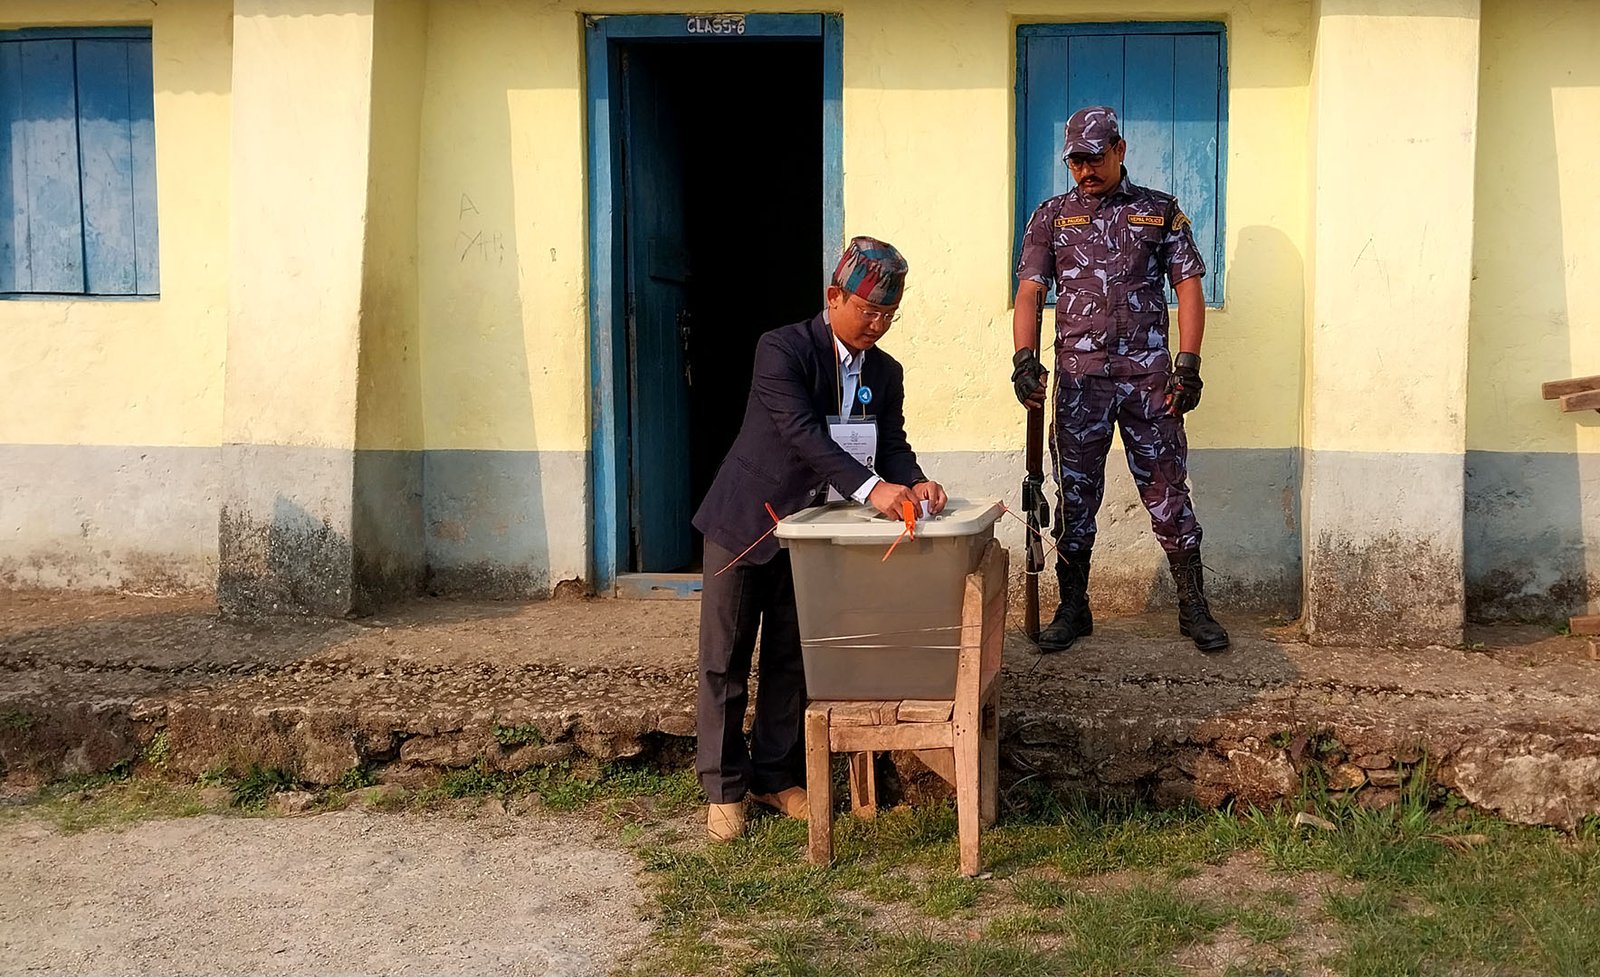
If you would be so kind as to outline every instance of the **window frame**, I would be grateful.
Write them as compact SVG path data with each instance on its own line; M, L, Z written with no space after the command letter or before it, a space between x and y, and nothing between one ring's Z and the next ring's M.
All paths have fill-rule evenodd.
M1096 22L1028 22L1015 25L1015 76L1013 90L1014 227L1010 271L1011 292L1016 291L1015 271L1020 255L1021 243L1028 219L1043 200L1028 201L1024 184L1027 171L1023 158L1025 136L1028 131L1028 40L1032 38L1089 36L1121 36L1145 34L1179 34L1216 36L1218 44L1218 130L1216 195L1216 238L1212 254L1206 254L1207 276L1215 285L1215 296L1206 300L1207 309L1225 308L1225 246L1230 85L1227 23L1220 21L1138 21ZM1154 187L1170 193L1170 188Z
M121 40L146 42L151 45L152 75L154 68L154 42L152 25L126 25L16 28L0 31L0 42L18 42L52 40L87 41ZM156 290L149 293L113 293L0 290L0 302L35 301L152 302L161 299L159 272ZM157 261L159 269L159 203L156 218ZM159 177L157 183L157 198L159 202ZM76 89L73 100L77 103ZM152 152L155 139L152 135Z

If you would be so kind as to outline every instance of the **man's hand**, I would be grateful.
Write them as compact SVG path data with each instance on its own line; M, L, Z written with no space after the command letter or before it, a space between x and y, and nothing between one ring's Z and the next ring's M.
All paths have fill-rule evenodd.
M1195 409L1200 402L1203 386L1199 371L1201 359L1197 353L1180 352L1174 360L1174 372L1169 378L1168 403L1168 414L1175 416L1181 416Z
M1041 363L1036 352L1030 348L1024 348L1016 351L1013 359L1014 369L1011 379L1016 397L1021 404L1030 409L1039 409L1043 407L1047 389L1048 372Z
M919 483L911 488L912 494L918 501L928 501L930 514L936 515L944 509L948 500L946 493L937 482L925 481Z
M902 515L902 505L906 502L916 503L916 498L906 486L885 481L882 481L872 489L868 499L869 503L882 514L893 519L900 519Z

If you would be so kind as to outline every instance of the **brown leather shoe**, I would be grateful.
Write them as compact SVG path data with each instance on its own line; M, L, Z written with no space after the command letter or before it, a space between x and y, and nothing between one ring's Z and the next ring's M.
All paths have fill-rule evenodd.
M707 814L707 835L710 841L721 843L735 840L744 834L746 826L745 804L741 801L727 804L709 804Z
M774 794L749 794L749 799L789 817L804 821L808 819L808 802L804 788L792 787Z

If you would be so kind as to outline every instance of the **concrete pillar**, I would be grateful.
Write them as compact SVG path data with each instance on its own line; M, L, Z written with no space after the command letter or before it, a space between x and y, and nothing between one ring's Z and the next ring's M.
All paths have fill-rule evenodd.
M1329 642L1459 643L1463 624L1463 521L1466 376L1476 138L1479 29L1479 0L1321 0L1314 11L1317 31L1312 84L1312 259L1309 266L1304 434L1305 620L1314 638Z
M359 457L363 439L386 448L408 448L403 375L389 349L363 350L364 328L379 344L404 343L407 329L415 333L415 126L420 96L385 91L374 101L375 81L396 81L384 59L412 60L424 27L416 4L369 0L239 0L234 4L232 120L232 282L224 399L223 494L218 595L225 613L303 612L338 616L366 609L420 578L420 461L413 476L406 458ZM392 420L359 425L360 406L398 412ZM376 210L392 198L411 201L396 214ZM385 34L381 20L399 17L399 38ZM375 145L399 151L398 161L378 158ZM412 111L410 140L395 112ZM388 499L370 499L369 482L393 494ZM415 54L411 86L420 86L420 54ZM410 188L394 188L410 172ZM403 263L409 234L412 262Z

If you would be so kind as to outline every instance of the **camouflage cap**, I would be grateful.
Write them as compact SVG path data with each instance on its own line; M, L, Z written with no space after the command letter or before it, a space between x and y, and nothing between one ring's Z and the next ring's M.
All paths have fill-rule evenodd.
M1120 135L1118 117L1111 107L1102 105L1083 108L1072 115L1065 127L1063 161L1073 154L1097 155L1105 152L1119 141Z
M871 304L883 306L895 305L900 301L908 268L907 262L892 245L870 237L858 236L849 242L833 274L832 283Z

